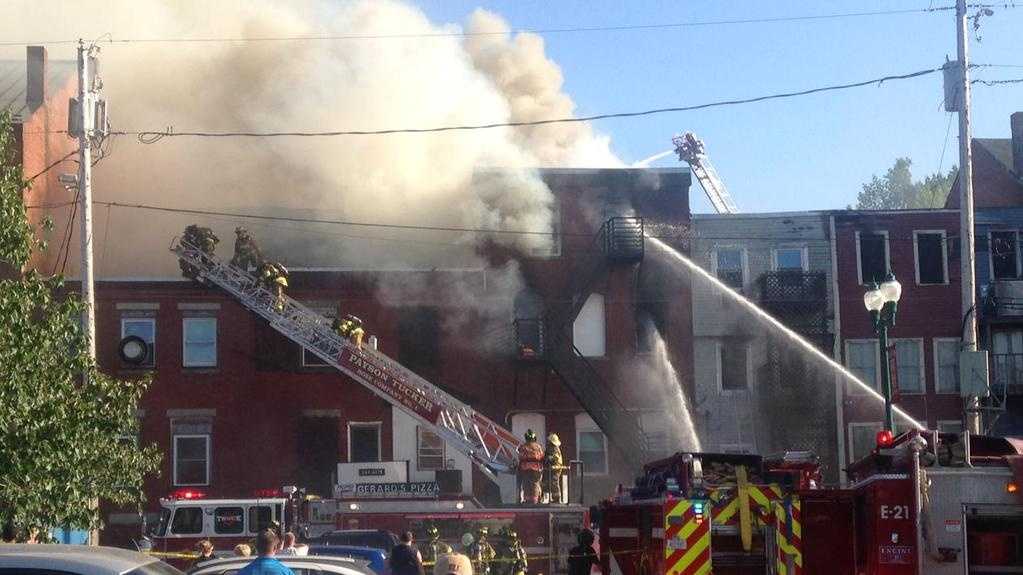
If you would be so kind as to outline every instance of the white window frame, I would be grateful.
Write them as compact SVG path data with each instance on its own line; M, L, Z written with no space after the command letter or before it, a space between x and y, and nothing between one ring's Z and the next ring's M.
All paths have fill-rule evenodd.
M807 272L809 268L808 253L808 247L805 245L783 246L785 245L771 249L771 269L776 272L780 271L778 267L778 251L800 250L801 266L802 272Z
M715 366L716 376L716 383L718 392L727 395L747 394L752 388L753 384L752 357L752 347L749 341L744 342L746 349L746 386L741 389L725 389L723 386L722 350L726 342L720 339L715 342L715 352L716 362Z
M421 425L416 425L416 469L419 471L433 471L446 469L447 456L446 443L443 437L437 434ZM422 436L423 432L433 433L440 441L440 458L441 462L440 467L435 467L423 468L421 461L422 455L421 451L422 447Z
M219 324L215 316L190 316L182 318L182 366L188 368L206 368L217 367L219 358L218 347L218 338ZM214 355L212 363L202 363L190 362L188 358L187 324L193 321L212 321L214 325L213 336L213 343Z
M904 391L899 381L899 393L906 395L925 395L927 391L924 342L923 338L895 338L888 341L893 348L889 353L896 353L896 366L898 364L896 343L901 342L915 342L918 348L919 366L919 379L921 387L919 391Z
M352 457L352 436L351 431L353 427L358 428L375 428L377 433L378 440L377 444L377 462L382 461L382 421L349 421L346 430L347 451L348 463L353 462Z
M126 324L131 322L138 323L145 322L152 325L153 342L146 342L150 348L152 359L152 364L140 364L135 367L142 368L155 368L157 359L156 352L157 327L155 317L145 316L136 317L130 316L121 316L121 337L122 341L126 337L125 328Z
M947 285L949 282L949 270L948 247L946 230L942 229L938 229L926 230L913 230L913 241L916 285ZM921 283L919 245L918 241L919 235L941 235L941 242L943 265L943 281L939 283Z
M881 366L879 342L877 338L860 338L858 339L846 339L844 342L844 367L852 372L850 364L850 353L849 348L851 344L869 343L872 347L874 351L875 375L875 381L873 382L874 390L880 392L881 385L880 380L880 372ZM858 389L853 383L846 382L846 395L868 395L867 392L853 392L849 390Z
M721 245L713 247L711 261L711 272L714 277L720 280L717 275L718 271L718 253L721 251L740 251L740 263L742 278L741 286L739 286L740 291L744 290L748 282L749 276L748 255L748 251L744 246L726 245Z
M990 282L1006 280L1017 279L1021 277L1021 251L1019 243L1020 239L1020 234L1018 230L1011 230L995 229L988 231L988 260L989 278ZM993 247L993 233L1010 233L1014 234L1014 239L1016 255L1016 274L1015 278L996 278L994 270L993 259L994 248Z
M589 416L585 414L577 414L574 420L575 428L576 450L576 460L582 460L581 453L581 433L599 433L602 439L604 465L604 469L600 470L595 470L588 467L584 469L584 474L588 476L608 476L610 467L608 438L603 432ZM579 417L585 415L585 419Z
M173 481L175 486L208 486L210 483L211 459L211 436L208 434L174 434L172 437L172 448L173 454L172 469ZM205 439L205 477L206 481L203 483L181 483L178 479L178 470L177 466L178 460L178 439Z
M879 431L884 428L882 422L878 421L876 422L851 422L847 424L848 449L847 453L849 454L848 463L851 463L857 460L855 452L854 437L853 428L870 428Z
M954 420L936 420L936 428L939 432L944 433L951 433L947 431L942 431L941 427L944 423L944 425L954 425L959 428L957 433L961 433L963 429L963 422L958 419Z
M870 235L884 235L885 264L885 274L891 273L890 240L888 230L882 231L864 231ZM857 274L859 285L867 285L864 281L863 277L862 266L861 243L860 241L861 231L857 230L855 234L856 260L857 266Z
M960 395L960 391L962 384L961 380L959 383L960 388L952 391L943 390L940 386L939 343L951 343L956 346L957 355L961 348L961 340L958 338L933 338L932 343L934 387L935 393L941 395Z

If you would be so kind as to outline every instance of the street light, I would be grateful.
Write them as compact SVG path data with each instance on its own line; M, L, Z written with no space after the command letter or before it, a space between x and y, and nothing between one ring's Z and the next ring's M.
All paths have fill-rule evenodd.
M885 430L894 431L890 366L888 356L888 348L887 329L895 325L895 320L898 302L901 296L902 286L890 272L885 280L879 287L875 282L864 295L864 305L871 315L875 332L878 333L882 368L882 383L885 406Z

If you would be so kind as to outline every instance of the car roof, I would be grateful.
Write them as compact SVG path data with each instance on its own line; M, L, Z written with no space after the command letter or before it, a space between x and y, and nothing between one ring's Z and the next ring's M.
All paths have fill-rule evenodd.
M363 574L371 571L367 566L365 561L359 561L346 557L320 556L278 556L273 557L288 567L332 567L349 569L354 573ZM191 570L189 574L220 573L220 568L229 569L245 566L258 557L230 557L206 562Z
M311 553L314 552L327 550L343 552L366 554L377 554L386 556L386 552L378 548L372 547L349 545L315 544L312 544L307 546Z
M133 551L109 547L55 544L0 544L0 568L36 568L54 570L71 570L84 574L99 574L122 573L159 560L154 557Z

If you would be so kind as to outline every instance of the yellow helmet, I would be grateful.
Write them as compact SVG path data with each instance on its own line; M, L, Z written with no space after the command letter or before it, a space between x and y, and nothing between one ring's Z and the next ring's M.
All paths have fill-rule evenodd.
M555 433L552 433L548 435L548 442L555 446L556 446L560 447L561 443L559 436Z

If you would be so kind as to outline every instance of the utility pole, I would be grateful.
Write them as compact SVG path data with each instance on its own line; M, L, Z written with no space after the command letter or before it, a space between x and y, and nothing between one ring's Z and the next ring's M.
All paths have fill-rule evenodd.
M86 46L83 40L79 40L78 53L78 76L77 135L79 146L79 159L78 190L79 196L81 264L80 268L81 296L84 304L83 317L83 329L87 342L89 357L96 361L94 272L93 261L93 234L91 172L92 163L91 144L95 126L95 101L93 91L93 75L95 71L90 69L94 48Z
M962 351L977 351L977 318L975 284L975 263L974 210L972 176L972 154L970 104L970 92L966 0L956 0L957 47L958 63L960 67L960 82L958 89L961 96L958 112L960 161L959 166L960 220L960 248L963 327L962 340ZM966 399L966 416L967 432L981 434L980 397L973 393ZM966 381L960 385L969 385Z

